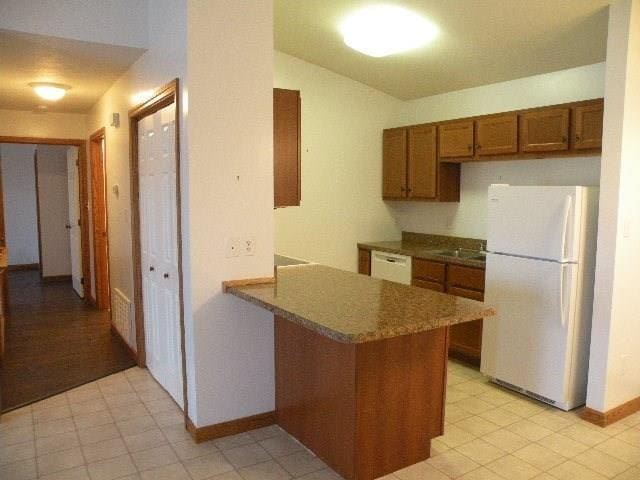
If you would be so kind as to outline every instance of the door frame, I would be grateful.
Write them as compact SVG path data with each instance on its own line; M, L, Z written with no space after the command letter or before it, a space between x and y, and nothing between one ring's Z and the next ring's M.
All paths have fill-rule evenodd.
M88 223L89 215L88 195L87 172L87 144L86 140L80 139L71 139L36 137L6 136L0 136L0 143L28 144L41 145L63 145L74 146L78 148L79 191L81 234L81 252L82 262L83 288L85 292L84 299L88 301L91 295L87 296L86 292L91 290L91 270L89 252L90 252L89 239L89 227ZM0 201L0 208L2 208L2 218L4 218L4 204ZM2 228L4 232L4 224ZM42 260L40 257L40 265Z
M96 293L95 298L89 290L89 297L95 304L98 309L103 310L111 310L111 302L110 261L109 249L108 220L109 216L108 211L107 186L106 155L106 128L102 127L91 135L89 141L89 159L91 166L91 179L90 183L92 204L91 213L93 232L92 231L93 241L94 265L95 285ZM102 147L102 169L104 198L101 199L104 203L103 207L106 221L105 251L99 253L106 256L105 263L107 272L98 272L98 254L95 230L95 220L97 211L95 199L96 195L94 180L94 165L93 148L96 144ZM98 288L106 286L106 293L100 292ZM105 278L98 278L99 273Z
M176 170L176 206L179 289L179 314L183 388L183 400L185 419L188 414L185 342L184 309L183 278L182 247L181 196L180 141L180 116L179 81L177 78L156 90L148 100L134 107L129 111L131 211L132 217L132 243L134 274L134 295L136 334L138 364L141 368L146 366L146 356L143 295L142 286L142 265L140 219L140 198L138 146L138 127L139 121L167 106L175 103L175 148Z

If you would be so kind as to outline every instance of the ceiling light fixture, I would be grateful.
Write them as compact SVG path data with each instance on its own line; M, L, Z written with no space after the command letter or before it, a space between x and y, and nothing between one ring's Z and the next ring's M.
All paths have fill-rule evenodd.
M382 4L365 7L354 12L346 17L340 25L340 29L345 43L350 47L364 54L375 57L382 57L418 48L433 40L438 34L439 30L437 26L417 13L399 6Z
M33 88L37 95L41 97L42 99L50 101L57 101L63 98L71 87L67 85L60 84L47 82L35 82L28 85Z

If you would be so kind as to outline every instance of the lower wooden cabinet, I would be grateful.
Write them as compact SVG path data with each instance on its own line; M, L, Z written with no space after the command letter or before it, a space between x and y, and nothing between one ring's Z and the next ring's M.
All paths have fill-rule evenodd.
M419 287L472 299L482 301L484 296L484 289L485 273L484 269L463 266L413 258L412 285ZM483 320L479 319L450 327L450 336L449 355L476 365L480 365L482 338L482 330Z

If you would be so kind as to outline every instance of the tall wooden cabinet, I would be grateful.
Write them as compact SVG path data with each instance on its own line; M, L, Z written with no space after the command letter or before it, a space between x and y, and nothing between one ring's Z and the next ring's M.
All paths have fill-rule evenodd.
M296 90L274 89L273 94L274 151L274 207L300 206L301 198L301 105L300 92Z
M383 131L383 197L386 199L403 199L406 197L407 179L407 129L403 128L387 130Z
M437 156L437 128L432 125L420 125L407 128L388 129L383 132L383 198L389 200L421 200L444 201L459 201L459 165L439 164Z

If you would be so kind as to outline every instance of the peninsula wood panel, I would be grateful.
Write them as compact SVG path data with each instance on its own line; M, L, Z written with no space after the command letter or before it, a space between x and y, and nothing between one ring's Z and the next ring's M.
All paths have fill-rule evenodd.
M574 110L574 122L575 126L574 141L574 148L578 150L589 149L600 149L602 145L604 101L591 104L577 106Z
M383 133L383 198L388 199L402 199L406 197L407 174L407 130L402 128L398 129L385 130Z
M474 154L474 124L473 120L466 120L462 121L442 124L438 126L439 140L439 158L459 158L472 157Z
M520 150L523 152L537 152L560 151L569 150L569 124L570 108L545 108L526 112L520 114Z
M517 153L518 149L518 121L517 114L513 113L477 119L476 124L476 145L475 150L478 157L485 156L510 154Z
M358 273L371 276L371 251L364 249L358 249Z
M407 197L417 199L435 199L437 195L438 160L437 162L437 130L435 126L418 126L408 129L409 142L408 143L408 180Z
M301 103L300 92L296 90L273 89L273 98L274 142L274 207L299 206L301 199Z
M333 469L348 480L372 480L428 458L430 454L430 439L443 434L448 329L443 328L426 332L359 344L348 344L337 342L280 317L275 316L276 414L277 423L314 452Z

